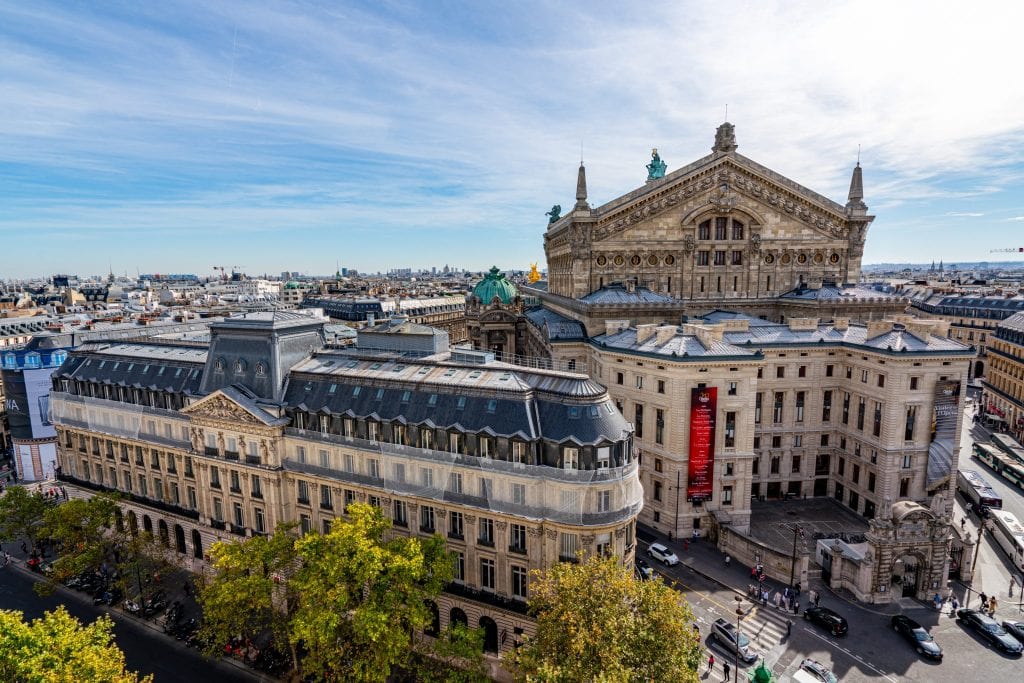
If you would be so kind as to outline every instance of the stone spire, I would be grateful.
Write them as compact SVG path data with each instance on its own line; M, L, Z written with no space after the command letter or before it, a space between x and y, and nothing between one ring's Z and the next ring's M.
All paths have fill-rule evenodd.
M853 171L850 186L848 201L846 208L848 213L855 211L867 211L867 206L863 201L864 196L863 185L862 170L858 161Z
M578 172L575 210L589 210L590 208L587 202L587 196L586 173L582 160Z
M736 141L734 125L727 121L720 125L716 131L715 142L712 151L717 155L726 154L734 152L738 146Z

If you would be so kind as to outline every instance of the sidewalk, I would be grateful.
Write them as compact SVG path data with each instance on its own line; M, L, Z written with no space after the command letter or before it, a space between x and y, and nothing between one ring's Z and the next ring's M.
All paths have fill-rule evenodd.
M638 524L638 537L645 542L657 541L672 549L680 559L680 563L700 575L726 589L733 591L748 601L747 587L757 581L751 577L751 567L742 564L733 559L728 568L725 563L725 556L714 544L703 537L699 541L686 544L676 540L669 541L668 537L648 527ZM800 601L800 612L809 605L809 590L816 590L821 597L820 604L826 607L829 599L840 600L855 608L876 614L890 616L904 612L901 604L869 605L858 601L847 591L836 592L819 579L811 579L808 586L801 586ZM777 592L783 592L789 585L768 577L763 585L772 597ZM770 599L769 606L774 609L774 605Z

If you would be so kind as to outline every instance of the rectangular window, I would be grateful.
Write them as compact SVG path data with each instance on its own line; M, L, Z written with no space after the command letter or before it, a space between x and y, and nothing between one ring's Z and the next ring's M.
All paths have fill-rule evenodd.
M910 478L901 478L900 483L900 492L899 494L901 498L905 498L909 496L909 487L911 482Z
M457 511L453 511L448 514L449 520L449 536L456 539L463 539L464 535L464 521L463 514Z
M761 424L761 416L763 392L757 392L755 396L755 405L754 420L755 424Z
M698 225L698 239L703 240L711 240L711 230L710 221L706 221Z
M908 454L904 454L902 461L902 469L910 469L912 464L912 456Z
M916 419L917 405L911 405L907 407L906 415L904 439L906 441L912 441L914 438Z
M462 493L463 489L463 473L453 472L449 474L448 490L454 493Z
M728 411L725 415L725 425L724 444L726 448L734 448L736 440L736 412L732 411Z
M866 405L866 401L863 397L859 397L858 400L857 423L857 430L863 430L865 421Z
M714 265L718 266L722 266L726 264L726 252L723 250L716 250L714 253Z
M635 384L637 389L643 389L643 381L644 379L642 375L637 375L635 378Z
M330 460L329 455L327 450L321 449L318 452L319 466L326 469L330 467ZM344 471L351 471L349 468ZM348 457L351 458L350 454Z
M806 366L802 365L798 367L798 377L802 378L806 377Z
M917 390L918 388L918 384L919 378L917 377L911 377L910 380L910 390Z
M715 240L723 241L727 239L727 227L728 219L725 217L717 217L715 220Z
M777 366L776 371L776 377L779 378L784 378L785 376L785 367L783 366Z
M561 560L574 560L577 558L578 544L578 534L562 532L559 535L559 555Z
M493 591L495 588L495 564L493 559L487 558L480 558L480 587L485 590Z
M196 488L189 486L187 489L187 495L188 505L190 510L197 510L197 499Z
M796 422L800 423L804 421L805 393L804 391L798 391L796 394Z
M261 479L259 475L251 475L250 479L251 483L251 496L254 498L263 498Z
M223 521L223 514L222 503L219 498L214 498L213 501L214 510L213 511L213 519L217 521Z
M611 492L608 490L597 491L597 512L607 512L610 510L611 496Z
M525 484L519 483L511 483L510 488L512 503L516 505L526 505L526 488Z
M266 530L265 525L265 520L264 513L263 509L259 508L254 508L254 521L255 525L254 528L257 533L265 533Z
M655 481L654 484L653 495L653 499L660 502L662 499L662 492L663 486L661 481Z
M159 500L163 500L163 483L161 479L155 477L153 481L153 495L154 499Z
M781 448L781 435L772 435L772 448Z
M421 485L425 488L433 488L434 484L433 481L433 469L426 467L420 468L420 473Z
M774 396L773 415L773 423L781 423L783 418L784 392L775 392Z
M825 447L829 446L829 435L827 434L822 434L820 438L820 446Z
M885 376L881 374L879 374L877 378L877 386L881 388L885 386Z
M524 567L512 565L511 570L512 596L516 598L525 600L527 597L527 571Z
M184 475L189 478L194 478L193 463L191 456L185 456L184 463L185 461L185 470Z
M620 385L624 384L624 373L620 372L616 372L616 382L619 386Z
M311 519L309 515L303 514L300 517L300 533L304 535L310 532L312 528Z
M333 506L332 491L329 485L319 485L320 495L320 509L332 510Z
M565 447L563 450L563 469L568 470L575 470L579 469L579 452L578 448Z
M636 404L635 407L635 422L634 420L635 437L642 439L643 437L643 404Z
M860 473L860 464L854 464L852 472L852 480L854 484L859 483Z
M743 259L743 252L739 250L733 250L731 253L731 265L742 265Z
M394 478L397 483L405 483L405 467L404 463L394 463Z
M233 505L234 524L239 527L244 527L244 519L242 505L236 501Z
M420 507L420 528L422 532L433 533L435 530L435 511L433 507L424 505Z
M710 252L705 250L697 251L697 266L709 266Z
M308 505L309 503L309 483L303 480L299 480L297 483L297 502L301 504Z
M608 469L610 466L610 458L611 448L606 446L596 448L597 456L597 469Z
M878 402L874 402L873 421L873 425L872 432L874 437L880 437L882 417L882 405Z
M722 505L732 505L733 501L733 487L727 486L722 488Z
M510 544L509 549L514 552L523 553L527 552L527 535L526 526L514 523L510 525L510 536L509 540Z
M874 492L876 485L876 475L872 472L868 472L868 488L869 492Z
M793 446L797 448L802 447L802 436L804 436L799 434L794 436L793 445Z
M455 554L454 581L461 583L465 581L465 556L463 552L456 552Z
M737 395L738 390L738 386L737 382L729 382L728 387L728 395Z
M849 424L850 394L844 392L844 395L842 407L842 422L845 426Z
M799 473L801 466L801 456L797 455L793 455L791 461L791 473Z
M232 470L230 472L230 487L232 492L237 493L241 493L240 481L240 477L238 471Z
M780 466L781 460L780 456L772 456L770 460L770 474L778 474L780 471Z
M394 525L398 526L407 527L408 525L407 512L405 501L399 500L393 500L392 520Z
M826 377L833 377L834 367L833 365L829 364L830 365L826 365Z
M823 395L822 422L830 422L832 403L832 390L824 390Z
M657 382L657 393L661 394L665 394L665 387L666 385L665 380L660 380L660 378Z
M379 461L375 459L369 459L366 461L367 465L367 473L371 478L378 479L380 478Z
M493 519L482 517L480 517L478 523L478 544L490 547L494 547L494 523Z
M664 443L664 411L661 409L656 409L655 441L655 443L660 445Z

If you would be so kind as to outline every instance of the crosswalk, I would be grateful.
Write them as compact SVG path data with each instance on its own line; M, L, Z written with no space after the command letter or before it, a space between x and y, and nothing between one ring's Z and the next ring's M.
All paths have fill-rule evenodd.
M792 628L798 628L800 617L771 606L755 605L741 621L741 631L754 641L762 652L767 652L782 642L787 636L787 624L792 623Z

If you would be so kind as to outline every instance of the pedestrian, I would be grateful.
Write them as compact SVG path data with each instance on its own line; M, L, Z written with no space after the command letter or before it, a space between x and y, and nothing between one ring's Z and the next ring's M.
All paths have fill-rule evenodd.
M793 624L792 620L787 620L786 625L786 635L788 638L791 634L791 632Z
M25 541L22 541L20 545L21 549L21 550L24 554L28 554L28 549L27 545Z
M989 603L989 615L993 617L997 607L997 600L995 596L991 596Z
M723 681L728 682L730 678L730 674L731 670L730 666L728 662L723 662L723 668L724 672Z
M967 518L962 518L960 523L962 531L963 530L965 529L966 519Z
M814 602L814 606L817 607L819 606L821 597L820 592L815 592Z
M980 593L981 609L983 610L987 608L988 602L988 596L983 592Z
M776 607L777 608L781 607L780 606L781 600L781 594L777 591L776 590L773 600Z
M793 605L793 613L795 614L799 614L800 605L798 600L794 600Z
M709 657L707 666L706 673L712 673L715 662L715 658L713 654L710 654Z
M11 555L6 551L3 552L4 565L5 567L9 565L11 561Z
M731 566L731 558L729 554L725 554L725 564L727 568Z

